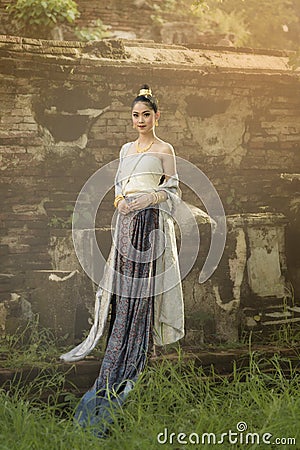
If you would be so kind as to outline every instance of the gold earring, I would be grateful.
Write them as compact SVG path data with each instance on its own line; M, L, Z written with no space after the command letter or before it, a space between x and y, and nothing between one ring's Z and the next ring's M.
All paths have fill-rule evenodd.
M157 119L156 118L155 125L156 126L160 125L159 124Z
M136 128L135 124L133 124L132 127L134 130Z

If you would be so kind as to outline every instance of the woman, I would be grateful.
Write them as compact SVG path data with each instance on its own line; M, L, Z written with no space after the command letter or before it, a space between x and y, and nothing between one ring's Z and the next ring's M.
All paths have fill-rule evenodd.
M84 357L94 348L103 332L109 308L112 310L106 350L98 377L93 387L83 396L76 412L76 421L83 426L92 426L96 435L101 436L105 433L107 424L111 419L111 408L122 403L131 389L145 365L151 344L162 345L172 343L183 337L183 302L173 220L172 215L180 201L175 157L173 147L157 137L155 131L160 115L157 103L148 85L143 85L132 105L132 127L138 131L138 140L124 144L120 152L120 160L115 182L115 197L114 206L118 209L113 242L101 285L96 295L95 316L94 324L86 340L68 353L61 356L64 361L75 361Z

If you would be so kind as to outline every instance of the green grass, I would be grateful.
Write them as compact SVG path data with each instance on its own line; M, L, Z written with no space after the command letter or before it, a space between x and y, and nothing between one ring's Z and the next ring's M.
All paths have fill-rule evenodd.
M53 332L49 329L39 326L38 317L34 317L36 318L25 325L27 326L19 327L14 334L5 334L0 336L0 367L19 368L26 366L43 368L48 367L52 367L55 362L58 362L58 357L63 351L65 346L64 342L67 336L59 339L54 336Z
M72 415L77 400L73 395L66 396L63 400L60 394L64 388L63 375L49 372L23 387L13 383L0 392L0 449L15 450L58 450L62 449L71 450L105 449L116 450L144 450L193 448L209 449L214 447L229 449L300 448L300 377L288 362L275 356L269 361L261 359L255 353L251 353L250 366L242 371L234 371L231 378L220 378L215 375L208 377L193 361L186 363L179 357L179 361L175 363L164 361L147 367L123 407L116 412L114 424L110 426L110 432L107 438L99 440L90 433L73 426ZM237 423L242 421L247 422L248 432L265 433L272 433L273 437L295 437L298 445L230 445L228 442L222 445L205 445L179 444L176 439L173 444L167 443L163 445L157 442L157 435L167 428L169 434L183 432L188 436L192 433L197 433L201 437L203 433L215 433L219 439L221 433L231 430L235 432ZM48 403L43 403L40 398L44 390L51 393ZM283 362L286 368L284 373L281 367Z
M40 368L50 368L59 363L59 356L67 351L75 345L65 344L69 336L56 337L53 331L48 328L42 327L39 324L38 314L33 320L28 322L25 326L18 328L14 334L6 334L0 335L0 366L15 369L22 368L26 366ZM99 358L103 356L105 349L105 339L96 347L90 355Z

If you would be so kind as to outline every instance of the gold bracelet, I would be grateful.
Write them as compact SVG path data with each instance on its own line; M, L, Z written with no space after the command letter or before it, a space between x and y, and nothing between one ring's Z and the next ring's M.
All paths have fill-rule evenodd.
M165 195L165 191L159 191L158 193L157 191L158 202L162 202L166 200Z
M154 199L151 204L153 205L158 203L158 194L155 192L150 193L153 195Z
M114 207L117 208L120 201L124 199L124 196L120 194L119 195L115 197L114 203Z
M154 192L150 193L154 196L154 199L151 204L153 204L153 205L161 202L166 200L164 193L164 191L157 191L159 192Z
M157 193L159 203L160 202L162 201L164 197L162 193Z

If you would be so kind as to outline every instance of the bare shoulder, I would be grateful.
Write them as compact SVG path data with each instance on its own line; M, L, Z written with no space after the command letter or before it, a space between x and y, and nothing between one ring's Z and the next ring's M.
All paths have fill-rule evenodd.
M121 148L119 153L121 158L122 158L128 154L129 149L133 143L132 141L128 142L127 142L123 144Z
M170 155L175 155L175 152L173 147L170 143L160 140L158 143L158 151L163 154Z
M133 141L129 141L129 142L124 143L121 148L122 150L122 148L126 148L130 147L133 143Z

